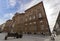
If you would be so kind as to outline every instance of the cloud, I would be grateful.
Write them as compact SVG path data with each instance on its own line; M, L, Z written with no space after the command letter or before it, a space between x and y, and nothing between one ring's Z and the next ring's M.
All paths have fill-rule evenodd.
M39 1L35 0L31 0L31 1L26 3L26 4L20 2L21 5L19 10L16 12L23 12L27 9L30 8L38 3L42 1L43 0L37 0Z
M16 11L19 12L21 13L24 12L24 4L20 2L19 3L21 4L19 10Z
M6 23L4 22L7 21L1 18L0 19L0 24Z
M2 17L7 20L9 19L13 19L11 18L13 17L15 13L10 13L6 14Z
M39 1L35 0L33 0L29 3L24 5L24 10L25 10L33 6L42 1L43 0L37 0Z
M10 13L3 15L1 19L0 17L0 24L1 24L5 23L8 19L12 19L12 17L13 17L15 13Z
M0 0L0 24L1 24L8 20L8 19L12 19L13 16L20 6L20 5L17 0Z
M16 0L9 0L9 5L13 7L15 6L16 2Z

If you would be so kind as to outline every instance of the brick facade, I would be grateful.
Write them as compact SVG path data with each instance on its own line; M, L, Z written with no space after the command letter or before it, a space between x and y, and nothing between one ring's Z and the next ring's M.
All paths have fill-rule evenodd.
M50 30L49 27L48 22L45 11L43 4L43 2L41 2L36 5L30 8L25 11L26 14L25 15L26 19L25 17L26 22L25 20L25 25L26 27L24 28L27 28L27 32L39 33L43 33L50 34Z
M18 33L23 31L24 25L24 15L26 14L22 13L16 13L14 17L12 18L14 25L14 32L18 32Z

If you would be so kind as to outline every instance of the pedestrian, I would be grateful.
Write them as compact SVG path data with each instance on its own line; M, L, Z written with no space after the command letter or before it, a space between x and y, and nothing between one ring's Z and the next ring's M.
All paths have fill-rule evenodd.
M51 40L54 41L55 41L56 33L54 30L51 36Z
M51 35L51 40L54 41L55 41L54 34Z

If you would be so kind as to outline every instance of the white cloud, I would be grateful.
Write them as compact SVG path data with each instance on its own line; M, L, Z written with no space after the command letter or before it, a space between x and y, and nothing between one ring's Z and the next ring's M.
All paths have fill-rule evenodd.
M15 15L12 13L7 13L9 14L5 14L4 17L5 19L9 19L7 18L11 19L13 19L11 18Z
M24 10L25 10L33 6L42 1L43 0L33 0L29 3L24 5Z
M26 4L24 4L20 2L21 6L19 10L16 12L20 12L20 13L25 11L27 9L33 6L42 1L43 0L37 0L39 1L35 0L32 0L32 1Z
M15 13L7 13L9 14L5 14L1 19L0 17L0 24L1 24L5 23L8 19L12 19L12 17L13 17Z
M6 20L0 18L0 24L6 23L5 22Z
M16 0L9 0L9 5L13 7L15 6L16 2Z
M19 3L21 4L19 10L17 12L21 13L24 12L24 4L20 2Z

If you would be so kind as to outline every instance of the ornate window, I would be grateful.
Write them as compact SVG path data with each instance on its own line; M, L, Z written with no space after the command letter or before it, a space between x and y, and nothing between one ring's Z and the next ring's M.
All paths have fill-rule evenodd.
M27 25L29 24L24 24Z
M41 25L41 30L44 30L44 25Z
M43 20L41 20L40 23L43 23Z
M26 20L27 22L27 17Z
M29 19L30 20L33 18L30 16Z
M42 16L40 12L39 14L39 18L43 17Z
M35 16L33 16L33 19L35 19Z
M15 26L15 22L12 26L13 28Z
M36 24L36 22L32 22L35 24Z

